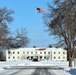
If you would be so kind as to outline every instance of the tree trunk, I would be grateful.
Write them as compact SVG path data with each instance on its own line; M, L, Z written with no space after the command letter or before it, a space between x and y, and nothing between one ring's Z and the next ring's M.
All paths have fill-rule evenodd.
M69 58L69 67L72 67L72 58Z

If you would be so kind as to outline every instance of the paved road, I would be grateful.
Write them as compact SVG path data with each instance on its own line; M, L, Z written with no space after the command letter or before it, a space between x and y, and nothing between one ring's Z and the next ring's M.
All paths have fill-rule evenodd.
M44 67L45 68L40 67L42 68L36 68L35 73L34 71L32 75L51 75L51 74L48 70L48 68Z
M57 75L55 74L51 71L51 70L55 69L53 70L58 69L60 68L58 68L54 67L56 68L52 67L41 67L37 66L39 67L25 67L27 68L23 67L16 67L8 68L3 71L0 72L0 75ZM50 71L49 72L49 70L50 70Z

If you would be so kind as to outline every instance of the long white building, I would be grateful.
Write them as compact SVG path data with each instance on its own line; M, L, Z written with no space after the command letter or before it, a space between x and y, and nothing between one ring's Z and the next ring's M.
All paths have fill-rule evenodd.
M32 59L37 58L38 60L39 61L44 60L48 60L61 61L67 61L67 51L63 49L59 48L20 48L18 49L14 49L6 50L6 61L14 61L27 60L34 60Z

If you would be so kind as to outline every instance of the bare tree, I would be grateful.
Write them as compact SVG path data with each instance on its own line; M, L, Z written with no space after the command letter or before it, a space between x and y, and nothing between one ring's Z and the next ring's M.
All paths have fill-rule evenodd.
M25 28L21 28L21 29L16 31L16 34L12 39L9 44L10 49L11 48L15 48L26 47L27 46L29 42L29 38L27 37L27 33Z
M52 48L52 45L50 43L48 47L51 48Z
M14 14L14 11L10 10L9 10L6 8L0 8L0 50L5 49L13 48L17 48L27 46L27 45L29 42L29 40L26 34L26 33L25 29L23 29L15 31L16 33L16 35L13 35L11 31L9 30L8 25L14 21L14 17L13 19L12 14Z
M76 45L75 46L76 38L76 0L54 0L54 4L56 5L52 6L49 4L48 3L49 11L47 14L44 14L44 21L48 28L48 30L50 33L50 35L58 36L59 39L60 37L59 42L60 43L62 44L60 46L64 45L67 49L68 47L67 53L68 53L69 67L72 67L72 62L74 54L75 47Z
M14 12L11 10L7 10L7 8L0 8L0 49L2 49L6 47L8 39L9 39L9 36L10 32L8 28L8 24L12 22L13 22L13 17L11 16Z

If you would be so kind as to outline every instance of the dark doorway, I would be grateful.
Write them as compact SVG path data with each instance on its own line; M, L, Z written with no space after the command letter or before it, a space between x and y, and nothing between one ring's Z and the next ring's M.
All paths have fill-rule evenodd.
M33 56L31 56L31 60L33 60Z
M42 58L42 56L40 56L40 61Z

